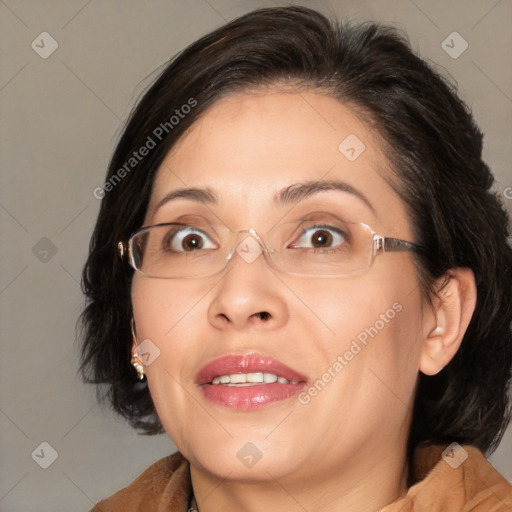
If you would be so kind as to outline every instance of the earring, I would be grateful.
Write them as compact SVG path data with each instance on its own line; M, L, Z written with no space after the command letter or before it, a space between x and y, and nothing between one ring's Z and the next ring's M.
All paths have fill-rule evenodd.
M143 365L139 362L138 357L136 352L132 356L131 363L135 369L137 373L137 377L139 380L143 380L145 375ZM132 317L131 324L131 329L132 333L133 341L136 342L136 338L134 326L134 321Z
M131 363L137 372L137 376L139 380L143 380L145 375L144 371L144 367L138 362L137 357L135 354L132 356Z

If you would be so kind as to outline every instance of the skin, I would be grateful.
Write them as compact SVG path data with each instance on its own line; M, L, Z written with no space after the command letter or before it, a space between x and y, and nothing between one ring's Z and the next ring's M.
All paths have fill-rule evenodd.
M133 348L147 337L160 349L160 356L145 369L152 398L164 427L179 450L190 462L193 488L201 512L228 510L263 511L343 510L376 511L407 492L405 450L418 371L434 375L455 355L475 304L474 280L470 271L458 268L431 308L427 306L420 291L410 253L388 253L377 257L369 270L349 277L332 279L287 276L271 269L262 256L251 264L236 255L222 274L198 279L151 279L135 273L131 292L137 333ZM349 109L335 99L312 92L290 93L264 90L253 93L239 93L216 102L191 128L167 156L157 174L144 225L175 221L182 214L200 214L229 226L233 231L252 228L262 235L286 214L342 208L352 220L369 224L377 234L412 241L412 230L404 204L383 177L390 174L376 134ZM194 380L197 373L205 364L225 354L263 353L277 359L316 382L342 356L359 333L376 322L396 302L403 309L305 406L296 397L256 410L239 412L207 402ZM374 209L352 194L335 190L319 192L295 206L276 207L271 200L274 192L297 182L325 179L340 179L364 194ZM156 205L170 191L184 187L211 187L220 197L216 206L179 198L156 209ZM365 143L366 150L352 163L337 148L350 133ZM236 454L247 442L253 443L263 456L252 468L245 467ZM255 315L267 311L266 320Z

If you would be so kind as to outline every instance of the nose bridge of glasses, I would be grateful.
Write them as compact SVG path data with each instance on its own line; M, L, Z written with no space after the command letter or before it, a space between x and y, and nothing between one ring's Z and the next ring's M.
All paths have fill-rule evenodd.
M232 233L232 248L227 259L231 259L235 252L247 263L253 263L262 253L266 256L269 252L263 240L253 227L245 230L239 230Z

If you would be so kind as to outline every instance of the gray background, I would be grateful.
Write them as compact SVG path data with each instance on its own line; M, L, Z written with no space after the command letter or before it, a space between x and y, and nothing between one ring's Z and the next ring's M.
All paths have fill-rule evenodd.
M154 70L183 47L219 25L254 8L286 4L278 1L191 0L131 1L98 0L50 1L0 0L1 60L0 84L2 177L0 203L2 242L0 285L2 356L0 360L1 401L0 410L0 511L87 511L96 502L125 486L155 460L175 451L167 435L150 438L136 435L124 422L96 404L93 388L83 386L77 375L77 348L73 329L83 303L78 281L100 202L91 193L103 183L105 170L120 130L134 101L155 76ZM497 177L496 189L503 196L509 210L512 206L512 176L511 171L512 55L512 2L505 0L452 1L402 0L394 1L334 0L300 2L326 13L357 20L373 19L391 23L407 31L414 48L438 66L442 73L458 83L459 93L470 105L486 136L485 155ZM494 465L512 481L512 429L492 458ZM58 49L45 60L30 45L45 30L58 42ZM455 30L470 44L457 59L447 54L441 43ZM51 462L52 450L39 444L47 441L59 456L46 470L37 465ZM460 42L453 42L454 50L461 49Z

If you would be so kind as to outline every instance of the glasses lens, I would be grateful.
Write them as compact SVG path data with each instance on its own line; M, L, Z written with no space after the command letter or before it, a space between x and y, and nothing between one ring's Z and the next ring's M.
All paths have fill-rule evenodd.
M369 267L372 259L373 233L365 224L346 222L330 213L317 212L298 221L282 223L271 229L263 239L268 251L267 257L270 264L283 273L308 276L342 276L351 274ZM225 266L228 257L235 248L231 247L233 238L231 232L225 227L215 229L207 224L194 225L172 223L143 228L132 237L130 249L132 266L147 276L167 278L208 276L220 271ZM252 263L256 259L244 259L248 263Z
M132 237L131 244L132 266L147 276L167 278L184 277L193 277L211 274L220 269L224 263L227 255L223 249L229 244L218 242L219 238L213 230L206 226L197 226L174 223L154 226L142 229Z
M345 276L370 267L372 255L373 234L372 230L364 224L347 222L329 213L318 212L304 219L298 223L288 223L277 226L268 234L269 244L273 249L272 254L276 268L290 274L320 276ZM276 250L279 246L284 249Z

